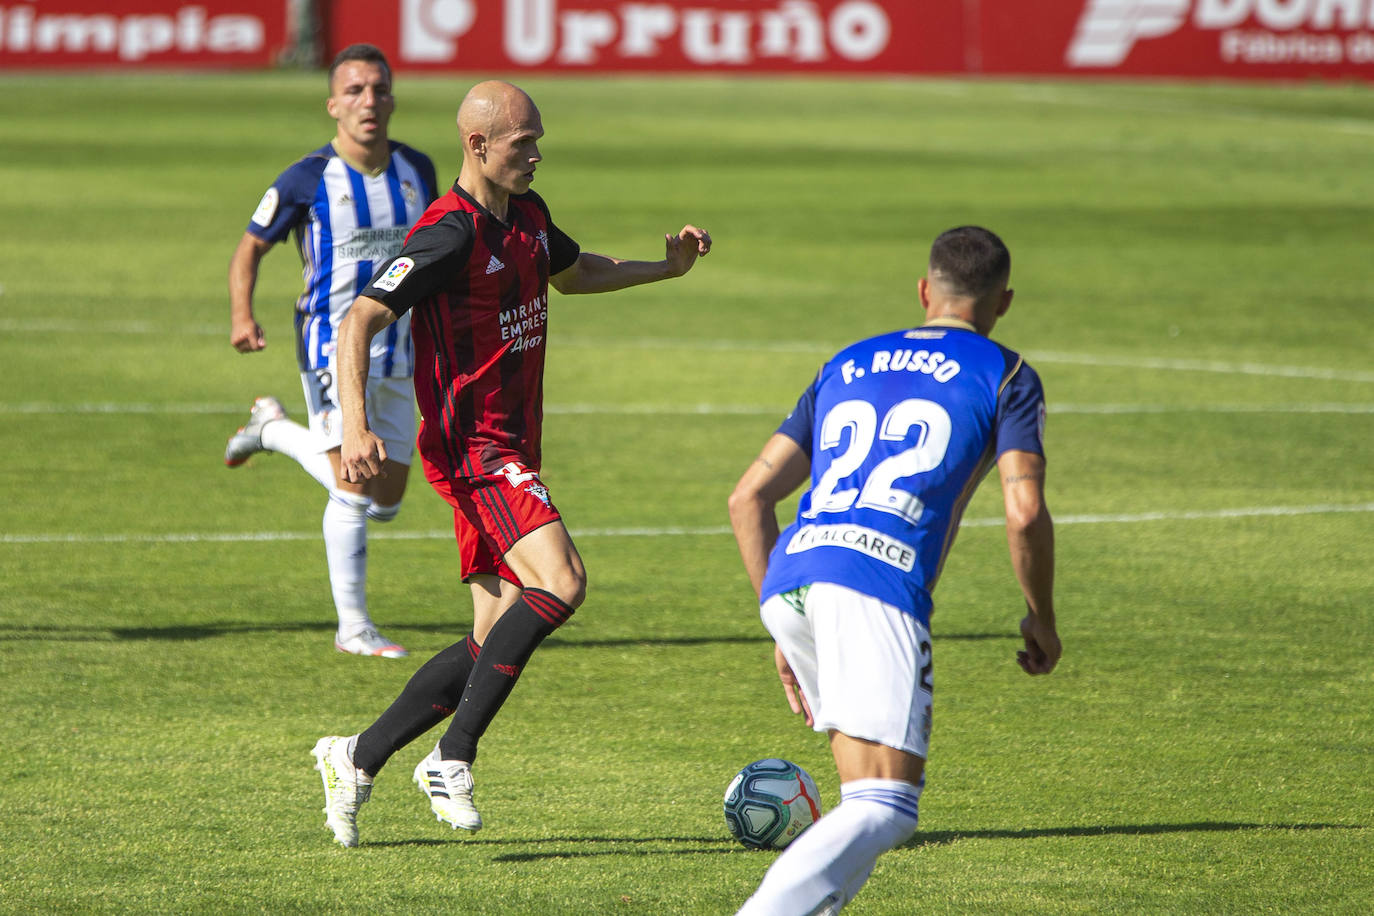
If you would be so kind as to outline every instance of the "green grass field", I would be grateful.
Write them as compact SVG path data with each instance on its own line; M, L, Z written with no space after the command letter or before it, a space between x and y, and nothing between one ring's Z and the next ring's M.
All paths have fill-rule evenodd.
M0 373L0 749L0 912L728 914L751 893L773 856L738 848L724 831L720 795L739 766L762 756L788 756L813 772L828 806L839 794L824 742L787 714L724 513L727 492L824 358L850 339L917 322L914 288L931 237L954 224L985 223L1009 242L1017 298L995 336L1030 357L1048 387L1049 500L1058 522L1058 605L1066 655L1051 678L1029 680L1013 662L1021 603L1006 555L996 481L979 492L936 596L936 727L917 837L885 857L847 914L1368 913L1374 895L1374 578L1370 569L1374 376L1371 342L1374 98L1366 87L827 80L528 80L547 127L537 188L583 247L627 257L659 257L662 234L692 220L713 232L716 250L683 281L552 303L545 475L582 550L592 579L586 606L544 646L486 739L476 773L486 830L470 839L436 824L408 776L426 741L398 754L363 811L360 849L332 844L309 751L317 736L364 728L425 658L465 633L471 618L443 503L416 476L400 520L372 533L370 596L374 618L413 655L394 663L337 655L319 529L324 495L291 461L268 454L230 472L220 453L255 395L271 392L300 409L289 322L300 269L287 247L268 255L257 297L270 348L242 357L227 345L226 262L264 188L283 167L330 137L323 76L8 77L0 101ZM393 135L432 153L444 184L457 175L452 113L468 80L400 77Z

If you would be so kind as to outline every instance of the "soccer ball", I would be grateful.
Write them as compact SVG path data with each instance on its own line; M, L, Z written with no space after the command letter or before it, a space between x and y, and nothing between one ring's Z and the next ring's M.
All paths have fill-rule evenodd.
M788 845L821 815L820 797L812 778L799 766L787 760L768 758L751 763L742 769L729 784L724 797L724 815L729 832L745 846L757 849L780 849Z

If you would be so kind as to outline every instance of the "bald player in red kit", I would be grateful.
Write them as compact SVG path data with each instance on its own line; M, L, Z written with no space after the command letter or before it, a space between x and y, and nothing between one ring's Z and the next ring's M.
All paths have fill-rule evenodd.
M381 473L387 447L368 427L364 406L368 341L402 315L410 314L416 351L415 388L422 419L417 441L426 479L453 508L462 577L471 587L474 604L473 632L428 660L374 724L355 736L321 738L313 751L325 785L327 823L342 846L357 846L356 812L369 796L374 778L393 753L453 714L448 729L413 774L438 820L475 832L483 823L473 803L472 767L479 739L501 707L537 645L573 614L585 596L586 576L580 556L540 475L543 375L550 285L564 295L611 291L682 276L712 247L709 233L690 224L665 237L665 259L650 262L624 260L585 251L556 225L544 200L532 190L543 129L539 111L527 94L512 84L489 80L471 88L457 112L464 161L454 188L425 211L398 255L379 269L340 329L339 388L344 424L342 464L348 480L367 480Z

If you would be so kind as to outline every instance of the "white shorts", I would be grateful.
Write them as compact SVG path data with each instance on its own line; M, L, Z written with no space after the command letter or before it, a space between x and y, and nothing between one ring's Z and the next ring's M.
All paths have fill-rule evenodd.
M366 411L370 428L385 443L388 458L406 466L411 465L416 433L416 422L413 380L409 378L368 377L366 388ZM332 367L301 372L311 431L321 444L321 452L342 446L342 420L338 402L335 374Z
M814 583L805 592L801 612L788 600L798 593L771 597L761 606L762 621L783 652L810 706L816 731L834 731L892 747L926 759L928 751L932 710L932 661L930 637L925 627L913 616L865 594L831 583Z

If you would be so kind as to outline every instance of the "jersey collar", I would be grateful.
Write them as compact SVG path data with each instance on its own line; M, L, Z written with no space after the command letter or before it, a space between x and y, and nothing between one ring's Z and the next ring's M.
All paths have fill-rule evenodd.
M369 177L374 178L386 172L390 163L389 157L387 163L376 169L372 169L348 156L347 156L339 149L335 140L331 140L330 145L336 155L353 169Z
M961 329L971 331L978 333L976 327L971 323L961 320L947 317L932 319L927 321L920 327L947 327Z

